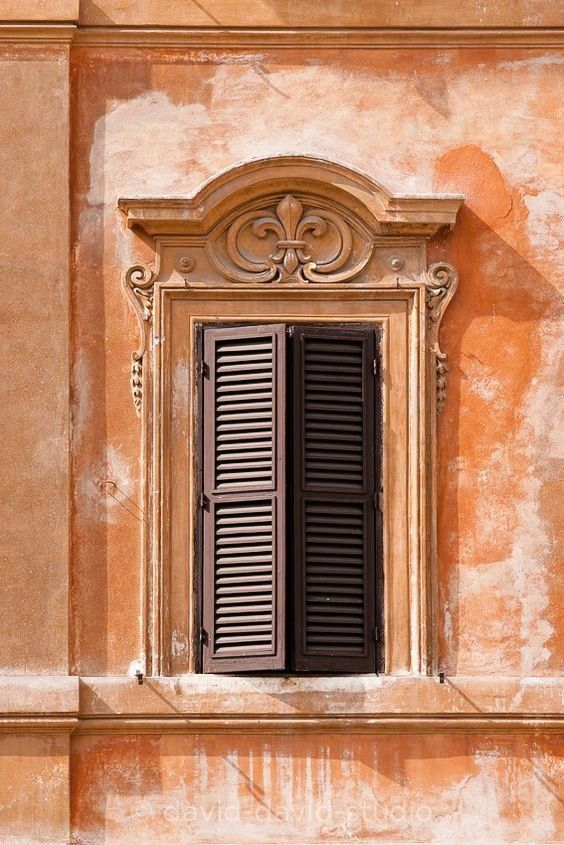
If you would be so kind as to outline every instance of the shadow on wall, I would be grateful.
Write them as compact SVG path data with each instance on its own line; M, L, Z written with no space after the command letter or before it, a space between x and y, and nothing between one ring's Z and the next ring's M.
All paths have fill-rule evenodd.
M159 736L77 737L73 744L71 768L73 841L91 845L139 837L139 842L275 842L403 841L523 841L551 838L563 803L556 778L562 751L557 737L445 735L348 736L344 735L260 736L220 735L194 736L176 734Z
M491 157L477 147L465 147L447 152L437 165L435 188L442 191L455 189L468 195L453 232L430 245L431 259L446 258L456 266L460 275L459 289L447 312L441 334L441 346L448 354L449 375L448 396L438 430L439 473L438 479L440 615L449 613L448 623L443 615L440 627L440 667L452 675L465 670L475 658L474 671L486 668L485 661L470 653L473 637L483 637L491 618L491 632L505 620L504 633L508 640L490 643L498 662L490 670L519 674L519 609L513 583L497 584L491 594L481 597L481 615L474 618L475 631L466 631L465 652L461 654L461 606L468 597L460 594L460 566L465 562L473 566L506 560L511 557L523 498L523 483L529 468L516 434L524 419L526 396L539 369L542 340L539 323L557 319L563 302L557 289L495 230L500 229L532 255L523 233L528 212L516 190L509 188ZM479 531L478 513L486 507L491 512L492 530L486 534ZM492 472L491 457L498 448L506 448L507 460L497 473ZM553 466L547 461L535 468L536 477L549 484ZM542 442L533 445L542 460ZM483 469L488 477L484 487L480 479ZM462 467L470 469L464 481Z
M104 122L98 119L108 111L107 92L118 98L134 97L150 88L150 70L147 63L115 60L99 64L95 55L78 49L72 57L72 123L71 160L73 269L72 274L72 339L73 355L72 402L73 436L71 449L73 486L72 518L71 615L71 672L83 675L122 673L125 668L116 666L108 652L111 631L109 625L109 548L113 543L124 549L120 531L140 538L143 515L139 507L119 485L115 487L108 446L108 420L113 408L107 406L107 356L102 352L108 345L106 315L116 308L116 302L108 302L103 280L107 260L104 230L104 202L93 204L90 200L90 153L95 127L98 141L103 148ZM118 284L115 293L126 326L131 326L128 308ZM138 598L131 584L127 586L132 620L139 616ZM104 172L96 172L99 196L104 198ZM114 525L109 517L118 513L120 522ZM130 412L130 399L127 395L126 409ZM128 390L126 374L123 387ZM124 563L127 556L126 547L123 551ZM137 627L128 621L127 628Z

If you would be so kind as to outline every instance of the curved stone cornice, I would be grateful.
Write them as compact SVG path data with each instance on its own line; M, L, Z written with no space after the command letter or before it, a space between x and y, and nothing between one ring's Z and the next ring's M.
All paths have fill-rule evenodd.
M268 197L281 199L289 193L325 198L328 204L344 207L353 215L358 216L374 235L409 234L428 238L444 227L452 228L463 199L463 195L395 195L360 171L321 158L305 156L279 156L254 161L226 170L203 185L195 195L186 199L154 198L123 198L118 201L119 208L126 214L128 228L138 227L150 235L206 235L228 215L250 209L255 203L260 207Z

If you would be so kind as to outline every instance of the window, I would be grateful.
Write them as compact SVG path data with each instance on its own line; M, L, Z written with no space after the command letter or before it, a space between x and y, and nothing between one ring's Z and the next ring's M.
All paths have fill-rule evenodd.
M394 195L368 177L339 164L304 156L284 156L245 163L218 175L191 198L120 199L125 225L142 234L155 264L135 264L125 273L124 288L139 321L139 345L132 355L130 382L135 412L139 414L144 483L142 579L144 583L143 660L148 675L194 675L194 684L206 689L206 672L378 672L397 675L437 672L437 510L436 457L437 416L446 398L447 363L439 342L439 325L458 284L456 270L442 261L428 264L427 240L442 228L454 225L462 197ZM374 403L363 403L362 486L333 467L332 428L313 447L299 430L307 416L313 375L304 372L309 360L297 351L315 342L337 349L349 332L378 351L363 358L362 391L374 390ZM271 380L271 428L242 430L256 446L253 459L236 442L222 441L221 464L214 464L216 429L215 358L206 356L210 379L200 377L203 330L214 351L219 342L245 346L258 328L270 326L273 369L254 373ZM363 651L355 653L342 632L337 647L323 650L313 636L335 638L351 624L352 614L324 630L326 601L309 604L314 565L326 568L314 577L328 577L330 559L338 544L327 539L335 531L363 555ZM241 549L240 536L227 533L243 523L252 531L270 524L263 573L272 578L270 592L240 583L241 593L214 598L218 536L238 540L220 547ZM336 416L348 392L331 393L324 382L317 384ZM267 598L265 605L242 613L238 595ZM363 545L354 545L355 520L366 519ZM260 508L230 523L229 507ZM331 508L343 508L341 527L327 516ZM213 626L220 605L223 630L219 641ZM339 449L340 467L357 450ZM381 354L381 372L374 379L374 359ZM208 458L206 484L202 476L202 452ZM239 391L244 379L217 396ZM343 587L338 594L345 606L350 594ZM214 449L201 449L202 435ZM250 374L261 357L248 361ZM203 625L203 596L209 598ZM320 500L326 512L313 513ZM206 568L207 593L201 575ZM244 457L227 461L226 454Z
M358 325L320 326L275 324L203 328L203 401L202 405L203 483L203 667L205 672L284 670L322 672L373 672L376 668L376 584L381 565L378 510L380 475L380 392L378 382L377 329Z

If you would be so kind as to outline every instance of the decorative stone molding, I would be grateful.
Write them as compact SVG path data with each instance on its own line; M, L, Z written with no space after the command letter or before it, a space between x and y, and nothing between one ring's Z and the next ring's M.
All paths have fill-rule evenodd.
M331 212L346 221L354 232L364 232L366 236L381 237L392 240L392 236L429 238L444 227L452 228L463 199L461 195L395 195L361 172L324 159L302 156L280 156L250 162L227 171L206 183L195 196L185 199L156 198L126 198L118 200L118 207L125 213L128 228L141 228L150 236L166 236L181 235L191 239L197 236L212 240L225 228L246 212L269 209L268 215L276 216L276 206L286 195L291 195L310 211Z
M195 258L189 255L179 254L175 262L175 269L182 275L186 275L190 273L194 270L196 263Z
M143 390L143 359L149 342L153 311L154 283L157 277L153 268L147 265L137 264L128 269L125 275L124 284L125 290L138 320L140 337L137 350L132 353L130 384L135 410L140 415L142 406Z
M143 359L149 346L155 286L280 285L287 286L357 284L392 288L425 285L431 343L435 361L438 409L443 405L446 393L446 357L438 345L438 329L442 315L456 287L456 272L446 265L421 266L425 241L443 227L452 227L463 198L459 196L394 195L362 173L331 162L302 156L283 156L249 163L225 172L203 186L196 196L186 199L125 199L118 201L130 228L140 228L156 239L157 254L155 268L137 264L126 272L125 288L137 315L141 334L140 347L132 354L131 387L136 412L140 414L143 400ZM380 247L392 247L376 267L373 260ZM419 250L419 259L414 260L413 249Z
M31 44L70 45L76 36L77 26L69 23L45 22L30 23L0 23L0 44L4 45Z
M221 248L218 238L209 242L209 255L218 271L227 278L236 282L342 282L353 278L363 269L371 255L373 243L355 232L349 223L338 214L323 208L305 208L297 197L287 194L274 207L244 213L230 224L225 234L225 242ZM352 254L355 238L361 242L357 257Z
M436 398L436 411L440 414L446 398L448 368L446 361L448 356L441 349L439 343L439 330L442 317L458 286L458 273L452 265L444 262L438 262L429 266L425 276L427 317L430 335L429 342L430 352L435 358Z
M564 41L561 27L547 26L502 28L496 27L398 27L314 28L274 28L262 27L253 29L248 27L175 27L163 25L159 27L82 25L76 29L75 42L79 44L127 49L135 48L204 49L222 50L227 48L245 50L260 50L266 48L311 48L313 42L316 49L353 50L361 48L365 50L418 49L500 48L505 49L561 49Z

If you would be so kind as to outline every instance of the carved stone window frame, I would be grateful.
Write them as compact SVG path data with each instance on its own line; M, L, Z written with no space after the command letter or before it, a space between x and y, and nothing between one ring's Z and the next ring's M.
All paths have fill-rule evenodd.
M134 407L142 419L145 511L148 515L144 539L144 647L147 675L177 675L196 671L198 650L197 494L199 489L195 419L198 402L195 336L198 321L341 321L361 319L381 324L383 332L384 442L384 673L389 674L429 674L437 671L436 452L436 417L446 398L447 359L439 344L439 325L459 282L455 268L443 262L427 265L427 240L443 227L453 227L463 196L395 196L362 173L325 160L298 156L285 156L250 162L220 174L189 199L119 199L128 227L153 240L155 264L129 267L123 285L139 321L140 345L132 355L131 384ZM394 553L394 531L405 534L400 553ZM176 381L182 372L183 386Z

